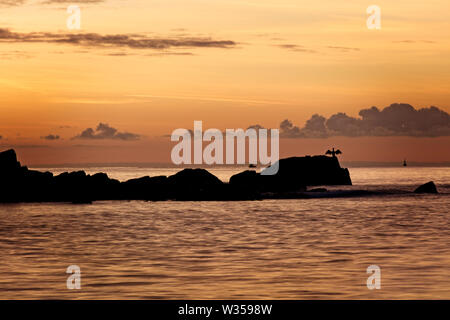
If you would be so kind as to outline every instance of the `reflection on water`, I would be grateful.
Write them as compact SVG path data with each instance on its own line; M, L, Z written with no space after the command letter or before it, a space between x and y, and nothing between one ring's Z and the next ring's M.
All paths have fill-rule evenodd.
M0 298L26 299L43 298L88 298L207 299L272 298L277 299L340 298L450 298L450 218L450 168L409 168L358 168L350 169L355 188L364 189L378 188L412 190L421 183L434 179L443 195L403 194L343 199L273 200L246 202L97 202L92 205L53 204L28 204L0 205ZM146 168L134 173L131 168L102 168L112 176L124 181L134 176L167 174L176 169ZM368 290L366 286L366 268L373 264L381 266L381 290ZM81 266L81 290L67 290L65 269L70 265ZM235 172L236 168L212 170L225 181Z
M273 298L277 299L336 298L450 298L450 250L449 213L450 197L445 195L406 195L344 199L280 200L245 202L97 202L92 205L46 204L0 205L0 298L91 298L204 299ZM73 263L81 267L81 290L67 290L65 269ZM373 263L381 267L381 290L368 290L366 286L366 268Z

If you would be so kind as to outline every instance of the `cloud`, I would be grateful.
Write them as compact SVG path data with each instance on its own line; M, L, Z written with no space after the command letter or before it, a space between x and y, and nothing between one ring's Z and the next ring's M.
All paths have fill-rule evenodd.
M72 138L75 139L96 140L107 139L121 140L126 141L137 140L141 138L141 136L137 134L126 132L120 132L115 128L111 127L107 124L99 123L96 129L88 128L83 131L78 135Z
M50 134L46 136L42 136L41 139L50 140L59 140L60 138L60 136L58 135Z
M7 7L12 6L16 6L24 4L26 0L0 0L0 7L4 6Z
M317 51L303 47L304 46L293 44L280 44L274 46L291 51L296 52L315 53L317 53Z
M284 120L280 125L280 136L287 138L322 138L334 136L345 136L349 137L368 136L400 136L427 137L450 136L450 115L446 112L436 107L432 106L428 108L416 109L412 105L395 103L381 110L376 107L360 110L358 119L341 112L334 114L327 119L325 117L315 114L308 120L303 128L296 126L289 120Z
M198 130L195 131L191 129L185 129L185 133L183 135L179 134L167 134L160 137L168 138L166 137L172 137L178 139L183 138L181 137L188 138L195 138L194 133L197 133L198 137L202 139L204 135L206 130L202 131ZM229 129L222 130L218 129L213 129L215 133L218 133L220 139L229 137L235 137L236 131L240 130L238 129L240 128L235 128L233 129L229 128ZM268 129L267 129L262 126L258 124L255 124L250 126L243 130L244 134L248 131L247 130L251 129L255 130L257 137L260 133L259 130L267 130L267 134L270 135L272 130ZM232 132L228 133L227 130L232 130ZM210 129L206 129L211 131L211 127Z
M361 51L360 50L359 48L352 47L336 46L329 46L326 48L337 50L339 50L343 52L357 51Z
M407 44L420 43L425 43L432 44L436 43L435 41L427 40L400 40L398 41L393 41L393 43L403 43Z
M45 0L47 1L42 1L41 4L69 4L67 3L74 4L92 4L101 3L105 1L106 0L53 0ZM18 6L25 4L28 0L0 0L0 7L3 6L7 7Z
M315 53L319 53L318 51L313 49L307 48L301 45L293 44L288 44L281 44L273 45L279 48L294 52ZM327 46L326 49L331 49L336 51L347 52L355 52L360 51L360 48L353 47L337 46Z
M186 36L168 37L151 37L143 35L131 34L109 34L103 35L96 33L62 33L40 32L21 33L13 32L8 29L0 28L0 43L45 43L64 44L84 47L107 48L122 48L141 49L164 50L179 48L232 48L236 46L236 42L229 40L216 40L209 37L190 37Z
M295 50L299 48L301 48L303 47L295 44L279 44L281 45L276 45L276 46L284 49Z
M175 56L193 56L196 54L189 52L176 52L164 50L164 51L150 53L143 55L146 56L156 57ZM127 52L110 52L104 54L105 56L118 57L126 57L136 55L135 53Z
M1 52L0 53L0 58L7 60L5 59L11 60L9 59L25 58L23 59L31 58L33 55L23 51L15 50L11 50L13 51Z
M257 130L257 131L261 129L265 129L264 127L258 124L254 124L256 125L252 125L247 128L248 129L253 129Z
M69 4L67 3L74 4L92 4L101 3L105 1L106 0L45 0L47 1L43 1L42 4Z
M164 51L164 52L148 54L147 56L193 56L194 54L190 52L170 52Z
M292 138L297 137L301 137L301 129L298 127L293 125L293 124L290 120L286 119L287 120L283 120L280 124L280 134L285 137Z

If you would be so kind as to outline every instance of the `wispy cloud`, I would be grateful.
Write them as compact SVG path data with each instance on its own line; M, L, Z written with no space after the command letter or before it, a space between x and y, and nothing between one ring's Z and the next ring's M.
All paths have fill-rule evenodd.
M150 98L163 99L189 100L201 101L224 102L236 102L252 104L261 104L276 105L291 104L291 102L281 101L282 100L277 101L273 100L273 101L268 100L248 99L237 98L229 97L222 97L200 96L190 96L166 95L161 95L137 94L127 96L140 99Z
M360 49L358 48L353 47L337 46L329 46L326 48L331 49L338 50L344 52L356 51L360 51Z
M0 58L3 59L7 60L16 59L24 59L31 58L33 55L23 51L15 50L10 51L0 52Z
M273 46L290 51L294 52L313 53L319 53L319 51L315 49L311 48L303 47L305 46L289 43L285 43L287 44L277 44ZM336 51L347 52L355 52L360 51L360 48L353 47L339 46L333 46L329 45L331 46L326 46L325 49L328 49Z
M39 3L44 4L92 4L101 3L105 1L106 0L43 0L43 1ZM0 0L0 6L10 7L15 6L19 6L24 4L27 3L27 0Z
M421 43L425 43L432 44L436 43L435 41L427 40L399 40L397 41L393 41L393 43L399 43L408 44Z
M45 0L41 2L44 4L92 4L101 3L105 1L106 0L74 0Z
M296 52L313 53L317 53L317 51L315 50L310 49L300 45L292 44L279 44L274 46L291 51Z
M79 34L65 33L37 32L24 33L14 32L8 29L0 28L0 43L47 43L62 44L86 47L105 48L113 48L124 47L134 49L141 49L164 50L179 48L232 48L236 46L236 42L229 40L216 40L209 37L150 37L145 35L129 34L108 34L104 35L96 33L77 33Z
M27 1L25 0L0 0L0 7L3 6L9 7L10 6L16 6L24 4Z

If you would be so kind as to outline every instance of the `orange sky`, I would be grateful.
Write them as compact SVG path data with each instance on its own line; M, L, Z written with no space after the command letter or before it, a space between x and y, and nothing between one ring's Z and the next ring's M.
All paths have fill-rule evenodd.
M300 127L315 113L328 117L342 111L355 118L361 109L377 106L381 109L395 102L409 103L417 108L435 106L450 113L450 21L448 17L450 3L444 0L428 1L376 1L382 11L381 30L369 30L366 25L368 1L352 0L341 2L326 0L318 2L291 0L173 0L139 1L104 0L94 4L81 4L82 30L76 31L66 29L67 3L45 4L37 0L29 0L22 4L4 6L0 0L0 29L7 29L14 34L6 41L0 41L0 132L2 149L15 146L23 163L31 164L79 162L169 162L172 144L166 136L178 127L192 129L194 120L202 120L205 128L245 128L256 123L268 128L277 128L282 120L288 119ZM412 161L450 161L450 138L376 137L348 138L333 137L326 139L287 139L281 143L281 156L321 153L332 145L344 150L343 160L399 161L406 157ZM147 39L208 39L212 41L232 41L233 45L224 47L200 44L169 47L164 49L138 48L100 43L85 45L47 41L21 41L19 37L30 36L32 32L52 34L138 35ZM109 140L93 141L72 138L87 128L95 128L99 122L106 123L122 132L136 133L142 137L136 141ZM41 139L50 134L59 135L57 140Z

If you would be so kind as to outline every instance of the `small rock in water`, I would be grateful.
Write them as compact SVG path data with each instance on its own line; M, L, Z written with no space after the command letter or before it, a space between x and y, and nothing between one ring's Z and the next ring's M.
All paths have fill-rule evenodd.
M433 181L431 181L418 187L414 192L417 193L432 193L437 194L438 192L436 186Z

